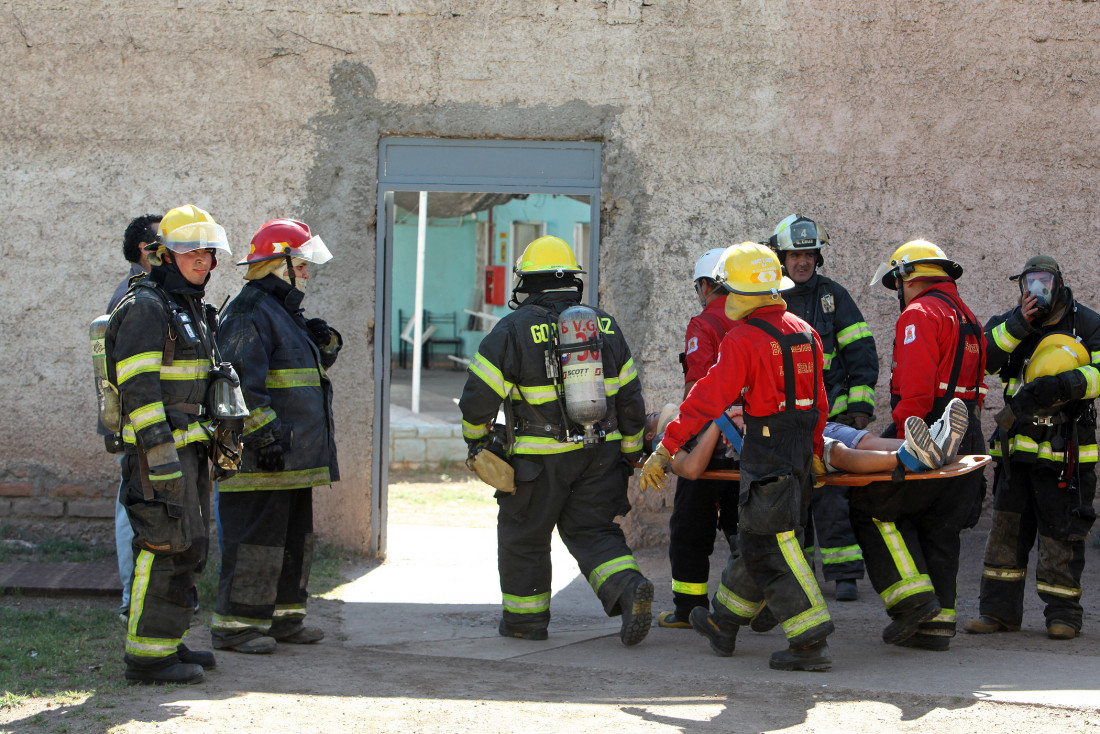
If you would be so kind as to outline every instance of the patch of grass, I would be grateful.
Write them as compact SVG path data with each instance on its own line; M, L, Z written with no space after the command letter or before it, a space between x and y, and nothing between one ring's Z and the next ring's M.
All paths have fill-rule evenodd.
M397 482L391 481L388 487L388 499L391 505L398 503L412 505L435 505L453 502L490 506L495 506L496 502L493 497L493 490L476 478L472 481L456 481L444 474L445 478L433 483L414 479L406 482Z
M90 544L82 541L57 538L50 538L40 542L28 544L17 539L15 531L8 525L0 525L0 562L28 561L45 562L80 562L100 559L113 556L115 552L114 546L107 544Z
M311 595L322 595L346 582L341 573L341 568L361 561L365 558L364 554L346 549L342 547L325 543L319 543L315 549L311 570L309 586Z
M120 688L124 683L118 672L121 662L120 628L116 614L110 611L90 609L73 612L54 609L36 610L22 610L10 607L0 607L0 628L5 631L0 637L0 707L13 707L29 696L54 698L60 703L71 703L99 691Z

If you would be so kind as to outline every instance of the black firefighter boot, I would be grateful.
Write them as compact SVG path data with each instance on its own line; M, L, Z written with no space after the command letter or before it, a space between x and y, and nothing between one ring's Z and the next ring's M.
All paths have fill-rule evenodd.
M134 683L181 683L186 684L203 682L205 678L202 665L197 664L180 662L177 655L173 654L163 661L158 661L145 665L132 663L128 661L125 672L125 679Z
M652 582L639 574L631 579L619 598L622 620L620 634L620 639L623 645L632 646L641 642L647 635L652 623L652 602L654 595L654 588Z
M709 639L712 651L718 656L729 657L733 654L735 647L738 625L729 624L723 625L704 607L695 607L690 614L690 620L693 628L701 635Z
M810 646L798 648L793 647L773 653L770 658L769 665L771 669L787 671L824 671L829 669L832 663L827 641L823 640Z

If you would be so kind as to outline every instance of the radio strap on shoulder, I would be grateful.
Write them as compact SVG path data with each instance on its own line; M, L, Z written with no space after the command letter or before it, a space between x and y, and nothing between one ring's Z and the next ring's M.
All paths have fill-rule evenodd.
M149 475L150 469L146 453L139 444L136 448L139 463L140 479L143 492L143 499L148 502L154 500L154 494Z

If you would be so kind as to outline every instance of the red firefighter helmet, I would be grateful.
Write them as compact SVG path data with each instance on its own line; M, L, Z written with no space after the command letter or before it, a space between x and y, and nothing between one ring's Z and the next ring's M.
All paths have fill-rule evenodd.
M277 258L298 258L314 264L323 264L333 257L319 236L313 236L305 223L289 219L274 219L263 224L257 231L251 241L248 255L237 265L249 265Z

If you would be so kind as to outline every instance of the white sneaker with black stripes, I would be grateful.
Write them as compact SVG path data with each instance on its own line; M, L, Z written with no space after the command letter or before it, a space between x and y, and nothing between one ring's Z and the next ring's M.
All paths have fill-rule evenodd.
M952 463L955 459L969 423L969 413L965 404L960 398L953 398L946 407L942 416L933 424L929 430L933 440L939 448L942 455L944 464Z
M938 468L943 465L943 455L939 447L933 440L927 424L917 416L910 416L905 423L905 433L906 437L903 444L897 451L898 457L909 470L916 472L923 472Z

